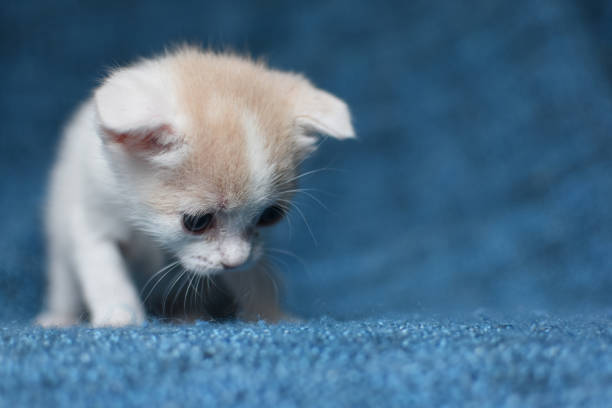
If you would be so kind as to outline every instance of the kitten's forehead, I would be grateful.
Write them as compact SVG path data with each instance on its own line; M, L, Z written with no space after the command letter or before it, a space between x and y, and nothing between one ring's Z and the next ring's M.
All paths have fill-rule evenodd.
M174 65L178 80L178 99L185 136L192 150L184 169L186 181L193 186L201 185L209 194L214 194L219 205L231 207L265 198L271 191L273 183L290 172L293 162L293 146L290 138L291 116L287 99L287 82L257 65L229 57L224 59L211 59L201 54L185 54L176 59Z

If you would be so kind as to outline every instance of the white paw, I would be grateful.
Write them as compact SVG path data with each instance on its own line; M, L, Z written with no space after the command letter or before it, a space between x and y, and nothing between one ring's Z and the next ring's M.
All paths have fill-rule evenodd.
M91 319L91 325L94 327L115 327L136 326L141 325L145 322L146 316L142 307L140 306L115 305L115 306L105 308L103 311L94 313Z
M79 323L79 319L73 316L67 315L46 311L41 313L37 316L35 320L35 324L46 328L59 327L67 327L75 325Z

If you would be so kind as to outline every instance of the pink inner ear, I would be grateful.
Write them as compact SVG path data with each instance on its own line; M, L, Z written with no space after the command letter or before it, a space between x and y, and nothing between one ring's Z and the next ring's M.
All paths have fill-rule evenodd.
M110 142L120 144L128 151L136 153L158 153L172 148L173 144L168 136L174 134L172 127L164 124L153 128L144 128L132 130L124 132L119 132L106 128L101 128Z

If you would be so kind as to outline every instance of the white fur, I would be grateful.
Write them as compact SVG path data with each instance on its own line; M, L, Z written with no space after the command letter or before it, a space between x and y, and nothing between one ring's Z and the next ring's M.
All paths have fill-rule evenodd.
M188 121L181 111L176 96L176 79L162 58L146 61L115 72L80 108L66 128L58 158L52 174L46 215L48 251L48 285L45 310L37 318L38 323L45 326L63 326L77 323L86 309L94 326L120 326L143 323L145 310L128 268L128 253L139 252L148 261L150 274L162 268L167 252L176 257L185 268L202 275L218 273L226 267L237 268L222 275L235 295L249 294L240 300L242 317L278 319L281 315L274 283L258 261L262 253L262 246L253 233L254 219L269 204L274 167L264 143L257 117L245 109L237 117L244 128L244 148L247 152L249 172L249 204L243 209L233 209L215 215L215 229L205 236L195 236L184 231L180 221L183 213L198 211L202 205L194 195L183 192L173 211L155 211L146 200L159 193L162 179L168 175L192 153L184 136ZM304 129L342 138L354 136L348 110L343 102L329 94L313 89L312 94L298 105L297 121ZM154 135L153 145L138 144L148 136Z
M266 150L262 142L263 138L256 118L254 114L247 110L242 111L242 120L245 131L245 140L247 153L251 175L251 198L254 202L258 202L264 199L268 196L269 192L267 188L273 172L272 165L269 160L269 154Z
M125 209L116 195L117 185L103 153L103 142L97 137L96 118L92 103L88 102L78 112L66 130L59 160L53 172L47 212L47 222L49 270L49 284L46 309L37 321L44 325L60 325L77 322L82 312L81 306L84 302L91 314L92 323L98 326L108 324L119 325L142 322L144 318L144 311L137 294L126 273L117 243L129 239L130 232L125 222Z

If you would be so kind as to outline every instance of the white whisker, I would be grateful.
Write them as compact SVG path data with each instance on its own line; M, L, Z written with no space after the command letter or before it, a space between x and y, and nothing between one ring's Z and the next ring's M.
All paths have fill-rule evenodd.
M187 271L181 275L184 277L187 275L186 279L180 279L183 281L177 289L172 302L170 309L170 314L174 313L174 306L178 298L179 298L180 292L188 281L189 281L189 277L188 275L191 274Z
M172 289L176 284L182 277L186 272L184 268L177 276L166 290L163 297L162 304L162 314L166 316L166 305L167 299Z
M267 250L273 252L280 254L289 256L293 258L299 262L303 267L306 267L306 263L304 259L298 256L294 253L291 251L275 248L268 247Z
M304 223L308 230L311 237L312 238L315 245L316 246L318 245L318 241L317 241L311 228L304 214L300 208L297 205L293 204L293 208L295 208L295 209L301 217L304 222Z
M191 289L191 284L196 277L197 276L196 274L192 274L191 278L188 283L185 294L184 298L183 307L183 312L186 313L187 309L187 298L189 293L190 287Z
M179 261L176 261L163 268L163 269L153 275L145 285L141 291L141 294L152 279L157 278L155 284L151 288L143 300L144 305L155 289L158 284L170 273L175 269L175 267L179 265ZM161 276L159 275L164 272Z
M312 170L302 173L297 176L296 176L284 181L281 185L290 183L298 180L304 177L324 171L342 171L339 169L333 168L329 168L325 167L327 168L321 168Z

